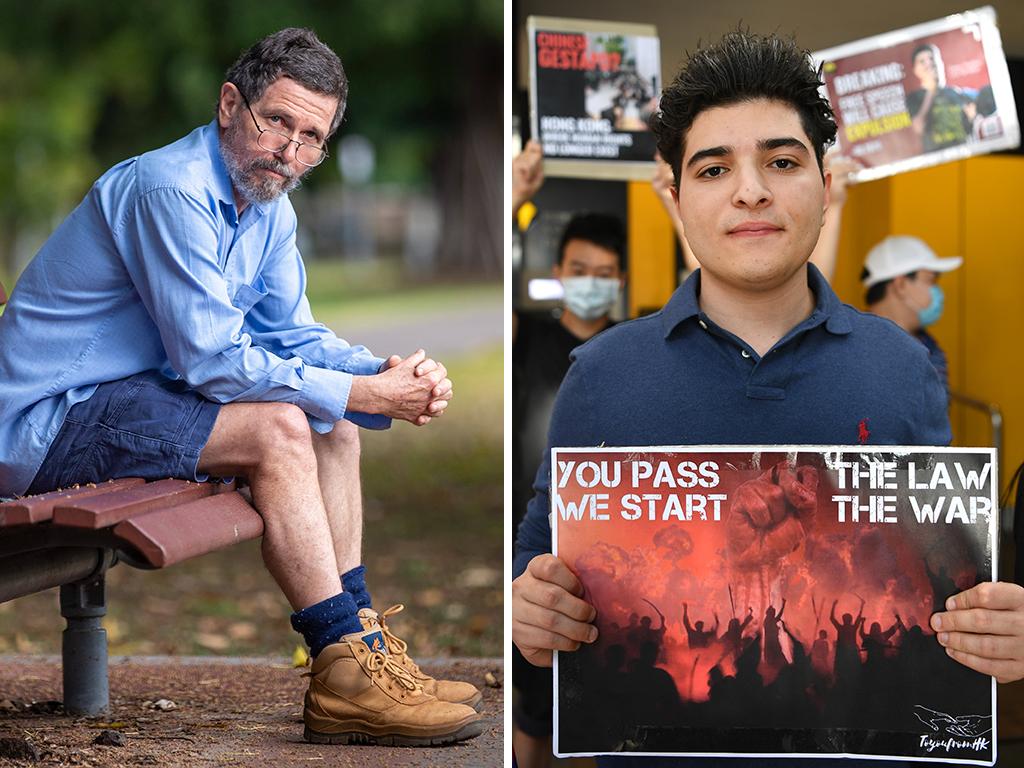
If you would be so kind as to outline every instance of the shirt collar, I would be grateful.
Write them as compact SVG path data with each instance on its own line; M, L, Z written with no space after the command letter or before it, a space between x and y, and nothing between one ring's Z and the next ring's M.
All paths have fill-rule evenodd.
M815 307L810 316L792 330L806 330L823 323L828 331L836 335L844 335L850 333L852 329L849 319L840 311L843 305L815 264L807 263L808 284L815 297ZM669 337L678 326L691 319L701 319L703 315L698 300L700 289L700 269L698 269L676 290L662 311L662 322L665 338Z
M232 212L235 222L239 219L235 203L233 186L227 169L220 151L220 130L218 121L215 119L203 128L203 136L211 161L213 172L214 190L221 203ZM246 208L254 208L261 216L264 211L259 203L250 202Z

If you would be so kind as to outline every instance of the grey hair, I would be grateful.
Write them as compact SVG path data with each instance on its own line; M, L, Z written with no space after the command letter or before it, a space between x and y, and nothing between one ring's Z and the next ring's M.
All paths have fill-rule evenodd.
M346 104L348 92L348 82L339 57L308 28L286 28L267 36L246 50L226 72L225 80L234 84L249 102L258 101L269 86L281 77L288 77L313 92L335 97L338 103L328 134L332 135L340 124Z

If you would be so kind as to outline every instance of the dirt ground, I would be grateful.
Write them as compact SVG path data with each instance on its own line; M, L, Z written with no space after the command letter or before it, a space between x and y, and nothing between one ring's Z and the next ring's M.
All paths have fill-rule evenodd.
M489 671L499 684L503 683L500 659L448 659L420 664L433 676L470 681L483 691L486 728L482 736L451 747L415 748L311 745L302 740L302 698L306 684L299 671L279 663L279 659L143 658L112 659L109 670L111 707L109 715L94 719L65 717L54 702L61 697L59 657L0 657L0 766L89 766L97 768L121 768L125 766L230 766L287 768L301 766L484 768L503 764L503 689L486 685L485 676ZM111 730L121 747L93 743L102 734L109 740ZM175 704L165 711L153 705L163 698Z

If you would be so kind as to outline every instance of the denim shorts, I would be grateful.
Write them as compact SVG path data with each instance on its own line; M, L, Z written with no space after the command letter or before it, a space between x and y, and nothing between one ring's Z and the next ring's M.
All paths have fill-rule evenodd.
M139 477L149 480L172 478L203 480L197 469L200 453L207 442L221 406L201 396L181 380L169 380L153 370L99 386L92 397L72 406L27 494L36 494L73 485L122 477Z

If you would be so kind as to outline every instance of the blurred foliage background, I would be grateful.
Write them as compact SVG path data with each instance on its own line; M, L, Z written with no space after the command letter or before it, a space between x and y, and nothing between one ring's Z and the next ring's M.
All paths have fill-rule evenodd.
M296 194L301 223L313 233L304 244L308 256L338 256L345 241L324 236L333 230L315 199L325 195L334 209L334 220L360 218L353 257L398 256L416 260L413 271L418 278L449 274L497 276L501 272L502 8L501 0L364 0L289 2L238 0L113 1L43 0L27 5L17 0L0 0L0 247L0 273L10 283L43 240L104 170L122 159L167 144L211 119L223 74L240 52L268 33L287 26L309 26L340 55L352 86L345 119L330 148L335 158L342 156L341 144L350 138L358 170L346 181L338 163L329 161L310 176L304 190ZM372 172L364 179L366 149L373 155ZM360 214L376 202L382 203L378 214ZM395 209L405 209L406 217L395 222Z
M172 142L212 118L223 74L245 47L283 26L309 26L339 54L351 83L345 120L330 144L331 157L291 197L299 218L300 245L309 273L309 294L315 316L351 342L366 344L378 354L408 354L421 346L446 363L457 395L445 417L421 429L402 423L383 433L364 432L363 469L365 504L364 560L378 609L402 601L408 608L393 621L417 655L501 655L503 519L502 302L502 55L502 0L345 0L341 2L264 2L233 0L116 1L40 0L32 4L0 0L0 278L10 291L25 263L104 171L118 161ZM300 639L288 626L289 607L262 566L258 542L252 542L142 577L125 565L110 571L107 628L113 653L217 653L289 655ZM0 605L0 652L57 652L61 625L55 590Z

